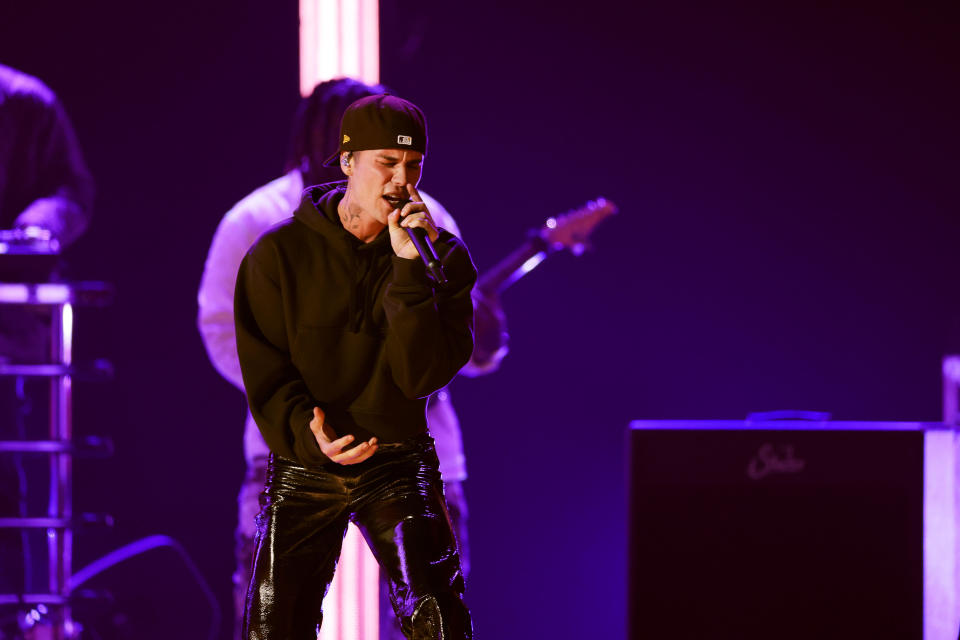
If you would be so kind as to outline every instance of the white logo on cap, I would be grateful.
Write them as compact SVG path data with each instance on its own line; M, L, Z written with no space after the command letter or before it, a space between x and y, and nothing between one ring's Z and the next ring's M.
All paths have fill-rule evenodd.
M412 145L412 137L405 135L398 135L397 143L403 145Z

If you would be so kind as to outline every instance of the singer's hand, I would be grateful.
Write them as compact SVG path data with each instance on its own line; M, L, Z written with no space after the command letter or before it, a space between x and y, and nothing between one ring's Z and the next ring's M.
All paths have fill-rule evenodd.
M439 235L428 209L416 189L411 183L406 185L411 201L400 210L395 210L388 215L388 222L392 247L397 256L409 259L418 259L419 255L413 243L404 229L406 227L420 227L424 229L431 242L435 242Z
M377 439L373 438L360 444L353 448L346 451L342 450L354 440L354 436L348 435L338 439L335 432L325 421L325 413L318 407L314 407L314 416L309 425L321 450L331 461L344 465L360 463L371 457L377 451Z

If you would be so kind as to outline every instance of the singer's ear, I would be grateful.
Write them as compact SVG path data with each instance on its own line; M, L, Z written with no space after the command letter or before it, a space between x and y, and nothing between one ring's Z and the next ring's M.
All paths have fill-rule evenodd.
M352 164L351 160L353 154L350 152L342 152L340 159L340 165L343 172L346 176L351 176L353 172Z

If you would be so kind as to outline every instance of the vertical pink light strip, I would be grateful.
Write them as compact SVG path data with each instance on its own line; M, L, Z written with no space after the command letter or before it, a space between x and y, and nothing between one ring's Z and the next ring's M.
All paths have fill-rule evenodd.
M365 627L366 618L365 614L367 605L366 598L367 595L362 587L364 583L364 559L361 552L357 554L357 600L356 604L357 610L357 614L356 618L357 624L356 632L358 638L362 638L366 637L366 625Z
M361 561L362 582L364 595L363 606L361 613L364 619L363 624L363 640L379 640L379 608L380 600L379 595L380 575L379 564L366 544L362 546Z
M378 0L359 0L360 4L361 21L360 22L362 50L361 61L361 79L370 84L380 83L379 56L379 11Z
M339 561L333 581L324 601L324 616L323 625L318 636L319 640L379 640L379 567L357 526L350 524L344 538Z
M927 430L924 435L924 627L923 640L952 640L956 638L958 619L957 604L957 498L955 489L957 444L954 430Z
M308 96L319 82L349 75L369 84L379 83L379 0L300 0L300 91L302 96ZM322 640L378 640L379 569L376 562L356 527L349 525L336 573L324 603L324 623L318 637Z
M362 600L362 585L360 580L359 563L361 548L364 544L357 528L351 524L348 528L341 553L341 572L343 579L343 600L341 600L341 635L340 640L359 640L358 631L359 609L358 605Z
M340 75L356 78L360 78L360 68L359 63L362 46L360 29L359 0L340 0L341 5L340 22L342 37L340 49Z
M946 355L942 361L943 422L950 430L929 430L925 433L924 448L924 640L955 640L960 618L960 599L957 594L960 589L960 494L957 484L960 479L960 435L955 430L960 422L960 355Z
M314 61L321 55L318 51L320 46L318 35L315 30L317 22L317 10L316 3L305 0L301 0L299 6L299 29L300 45L299 49L300 77L300 92L302 96L308 95L312 90L312 78L316 76L317 72Z
M338 77L349 76L370 84L379 83L379 11L378 0L300 0L300 95L309 95L317 83Z

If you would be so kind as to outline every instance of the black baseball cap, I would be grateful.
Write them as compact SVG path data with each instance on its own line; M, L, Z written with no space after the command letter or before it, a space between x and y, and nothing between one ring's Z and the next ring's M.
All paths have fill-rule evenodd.
M325 167L337 165L341 152L377 149L407 149L417 151L426 155L427 137L425 117L421 109L409 101L387 94L379 94L358 99L346 108L341 121L339 150L324 163Z

